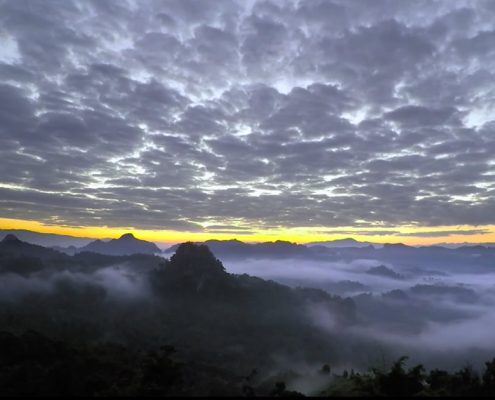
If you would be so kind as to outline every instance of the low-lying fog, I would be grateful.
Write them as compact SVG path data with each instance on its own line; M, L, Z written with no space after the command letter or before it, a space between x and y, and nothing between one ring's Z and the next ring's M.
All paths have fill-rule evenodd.
M409 356L412 363L422 363L428 368L457 369L469 363L476 367L495 357L495 275L489 267L473 268L474 273L468 273L469 268L450 267L447 263L416 264L407 260L394 263L370 259L356 259L349 261L322 261L299 259L273 259L222 260L227 271L233 274L247 274L295 287L310 287L322 289L334 295L351 298L356 306L357 322L344 326L338 323L330 310L315 304L308 306L307 315L315 329L322 329L328 336L329 344L338 342L339 360L348 360L348 364L338 363L331 366L336 369L352 367L356 359L362 365L375 366L382 362L388 364L403 355ZM25 273L4 269L0 275L0 308L8 321L11 304L20 304L23 310L30 306L36 316L38 308L45 310L70 298L64 294L79 296L81 307L92 319L91 308L85 304L99 298L108 315L114 314L116 304L140 304L139 313L132 316L147 325L155 317L144 317L149 310L161 312L151 285L150 271L157 267L145 260L136 265L131 261L91 268L80 267L60 269L49 267ZM47 307L29 301L41 301L46 302ZM275 327L277 323L275 315L271 322ZM154 258L155 262L160 263L160 259Z
M146 276L128 265L124 264L116 264L88 272L66 270L35 273L25 276L14 273L6 273L0 275L0 301L5 302L16 302L26 295L33 294L48 294L61 289L66 288L76 289L82 286L102 289L107 297L114 300L135 299L147 298L150 294L149 282Z
M430 367L455 368L469 363L475 366L495 356L495 335L492 328L495 324L495 272L475 273L471 274L454 272L446 265L441 265L437 268L385 263L381 261L368 259L358 259L348 262L336 262L260 259L242 261L232 260L225 264L228 271L237 274L246 273L292 286L303 286L321 288L333 294L352 298L357 305L358 323L347 331L349 335L375 341L377 352L391 353L409 355L413 362L421 362ZM331 317L320 310L311 310L314 323L333 333L336 328L332 325Z

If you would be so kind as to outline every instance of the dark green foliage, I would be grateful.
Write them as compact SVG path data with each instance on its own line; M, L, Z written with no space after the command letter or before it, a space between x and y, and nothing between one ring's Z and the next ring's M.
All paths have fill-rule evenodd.
M334 375L334 382L321 394L327 396L382 396L399 397L422 396L459 396L463 397L484 396L491 397L495 396L494 373L495 359L485 363L485 368L481 376L469 366L464 367L457 371L452 373L446 371L435 369L427 373L421 364L408 369L404 365L408 357L402 357L385 370L373 368L367 373L361 374L352 372L350 375L346 370L342 375Z
M291 288L275 282L249 276L229 274L207 247L189 243L179 246L170 261L148 255L112 256L83 252L73 257L54 252L45 257L10 252L12 247L43 254L42 250L7 240L5 254L0 250L0 278L34 288L17 294L0 293L0 376L0 395L143 395L147 396L190 395L300 396L296 383L306 378L297 371L297 364L312 365L329 361L333 365L352 364L369 349L347 335L339 334L339 329L354 323L356 316L355 303L318 289ZM455 373L438 370L427 372L420 366L407 369L404 357L387 369L373 369L364 374L345 371L336 376L328 364L314 371L319 391L328 380L324 395L372 395L401 396L424 395L493 395L495 383L495 360L488 362L480 375L467 366ZM112 292L126 274L143 284L131 286L142 291L132 298L125 289L120 296ZM319 328L310 317L312 311L330 318L334 327L332 331ZM277 356L286 360L287 370L282 373L274 360ZM41 281L45 285L36 290ZM108 279L104 286L101 279Z
M25 256L4 256L0 261L0 273L15 273L20 275L26 277L35 272L42 271L45 267L43 262L40 258Z
M300 393L296 391L291 391L286 389L286 384L283 382L277 382L274 389L270 392L270 396L277 397L305 397Z
M67 260L68 256L55 250L32 244L21 241L13 235L7 235L4 239L0 241L0 259L7 256L11 257L15 257L19 256L26 257L26 256L39 258L45 260L49 260L62 259Z
M264 364L268 361L267 354L287 352L299 356L319 358L323 353L329 355L330 348L328 334L313 328L308 319L308 308L317 305L332 314L342 323L352 321L355 312L352 300L344 300L317 289L293 289L277 283L243 275L237 276L226 273L221 262L215 258L206 246L187 243L178 247L175 255L161 266L152 272L150 279L155 292L162 300L161 312L169 323L169 337L181 342L187 337L190 344L189 351L200 343L207 343L212 352L217 351L225 361L230 358L236 363L249 361L252 366L259 366L259 359Z
M88 346L76 346L48 338L33 331L29 331L19 336L0 331L0 393L4 396L22 395L27 396L65 396L128 395L166 395L180 392L181 378L181 365L172 358L173 348L165 347L156 352L139 353L122 346L107 344Z
M330 374L331 370L331 369L330 365L326 364L324 365L323 365L320 371L321 373L326 375Z
M492 361L488 362L485 363L485 370L482 376L482 380L484 388L489 392L491 393L495 393L495 357Z
M153 284L157 291L167 295L174 293L188 293L189 295L198 294L210 297L214 296L219 297L225 297L231 295L229 277L220 261L216 259L207 246L203 245L196 245L189 242L183 244L178 247L176 253L171 257L169 261L165 261L162 267L156 270L151 278Z
M248 276L229 274L207 247L188 243L178 247L176 254L168 261L150 255L112 256L90 253L80 253L74 256L62 255L59 260L41 260L42 271L27 271L14 261L8 275L0 275L1 279L23 274L22 284L36 288L40 281L46 284L41 289L29 290L0 302L0 327L18 337L24 338L24 331L35 330L44 338L64 345L55 347L70 354L65 357L58 357L61 363L77 366L89 381L88 388L75 387L70 376L63 379L70 388L47 389L34 382L26 384L42 392L94 394L111 393L139 393L149 395L160 395L170 389L168 383L177 378L173 369L168 368L167 348L158 349L165 343L174 345L183 362L182 384L174 393L203 395L207 394L252 395L268 394L274 386L259 388L258 379L245 380L246 373L256 367L264 377L273 367L273 356L286 356L306 362L318 362L321 358L332 359L333 345L330 335L323 330L316 328L308 316L308 309L315 305L336 317L338 321L352 321L354 314L353 302L316 289L293 289L274 282ZM132 386L109 387L104 377L94 376L74 361L77 354L85 354L86 350L100 347L112 342L133 360L123 363L133 371L117 369L122 376L132 376ZM143 282L141 294L135 298L125 294L118 297L112 292L112 286L118 287L126 273ZM75 373L71 367L61 369L61 373ZM49 382L48 378L41 376L38 381ZM108 280L106 285L101 284L102 277ZM51 365L42 371L53 370ZM32 368L24 364L21 369Z

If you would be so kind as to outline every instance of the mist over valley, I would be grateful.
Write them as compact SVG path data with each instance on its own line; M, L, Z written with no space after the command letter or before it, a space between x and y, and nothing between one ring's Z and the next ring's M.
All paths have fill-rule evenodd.
M256 369L257 377L250 383L260 393L270 394L280 374L289 389L308 394L315 394L329 387L332 379L317 374L322 365L330 365L334 373L352 370L364 372L373 367L387 367L404 355L408 355L411 365L422 364L428 369L459 370L468 361L475 370L482 370L488 354L495 354L495 347L489 327L495 322L495 289L491 261L494 249L476 246L454 249L387 245L380 247L331 247L319 248L282 242L247 244L237 241L214 241L211 247L225 256L223 262L204 244L185 243L163 251L130 235L109 241L96 241L100 246L90 253L86 244L72 255L22 241L11 234L5 234L0 243L0 319L4 331L14 335L32 332L75 346L81 343L115 343L137 352L153 351L163 345L172 346L195 380L210 382L216 374L209 370L214 364L226 374L214 389L238 394L245 383L241 377ZM169 393L182 394L203 393L199 383L188 391L179 385ZM237 256L231 251L234 246L243 249ZM104 243L116 254L109 255Z

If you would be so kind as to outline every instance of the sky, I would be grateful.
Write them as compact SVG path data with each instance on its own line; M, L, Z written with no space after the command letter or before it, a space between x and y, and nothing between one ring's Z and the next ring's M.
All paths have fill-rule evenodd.
M7 0L0 2L0 226L94 237L114 237L129 229L155 241L179 241L184 239L235 238L248 241L281 239L302 242L350 237L378 242L430 243L443 242L495 242L495 8L494 1L259 1L207 0L133 1Z

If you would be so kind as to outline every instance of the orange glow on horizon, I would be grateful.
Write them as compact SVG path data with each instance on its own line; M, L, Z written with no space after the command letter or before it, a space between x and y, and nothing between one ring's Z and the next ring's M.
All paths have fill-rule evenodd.
M420 227L407 226L379 228L365 228L347 227L331 228L311 227L267 229L253 229L245 234L240 234L225 232L218 233L210 232L206 229L199 231L188 231L136 229L132 227L83 226L77 227L45 224L40 221L0 218L0 229L26 230L79 237L98 238L116 238L127 232L131 232L140 239L166 244L188 241L204 241L210 239L217 239L221 240L236 239L247 242L260 242L282 240L299 243L304 243L316 241L327 241L350 238L360 241L369 241L379 243L402 243L412 245L429 245L446 242L451 243L482 243L495 242L495 225L475 226L464 225L460 226ZM459 231L459 234L426 237L414 236L414 232L430 232L434 236L434 232ZM470 234L462 234L462 231L484 229L488 233ZM402 233L400 234L382 234L388 230ZM364 229L368 234L360 234ZM370 233L377 230L377 234Z

